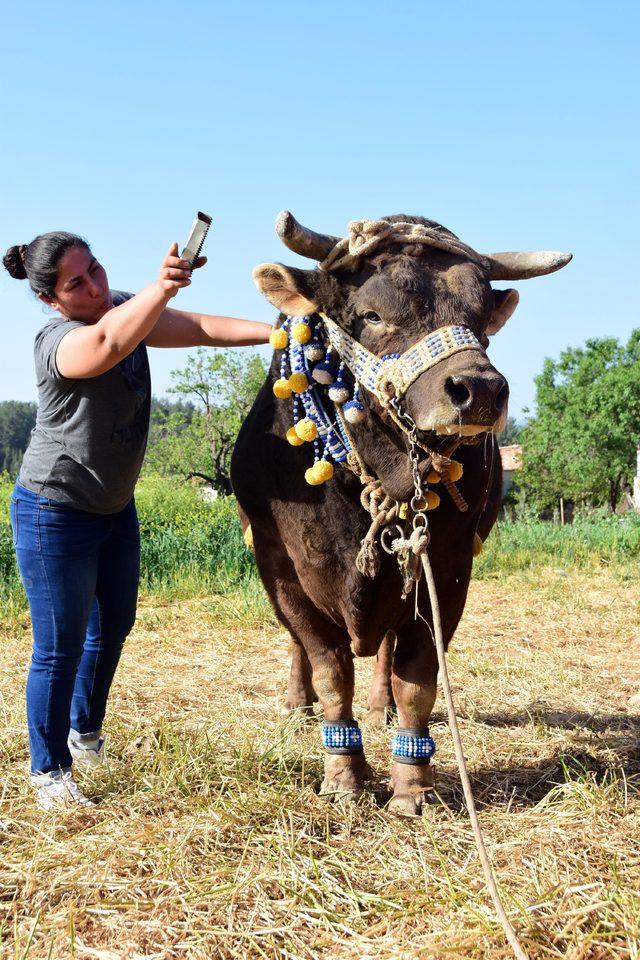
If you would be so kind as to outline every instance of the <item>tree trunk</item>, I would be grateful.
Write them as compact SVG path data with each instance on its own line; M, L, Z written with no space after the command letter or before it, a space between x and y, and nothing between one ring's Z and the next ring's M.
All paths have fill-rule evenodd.
M219 492L225 495L232 495L232 489L230 477L220 468L216 468L216 478L214 485Z
M608 508L611 513L615 513L620 493L620 483L622 478L620 474L615 480L609 480L609 499Z

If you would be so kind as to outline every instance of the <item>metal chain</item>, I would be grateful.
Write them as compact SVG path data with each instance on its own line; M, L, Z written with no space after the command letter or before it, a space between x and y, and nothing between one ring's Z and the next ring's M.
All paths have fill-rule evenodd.
M420 476L419 463L419 447L417 433L417 425L411 416L401 405L395 396L390 402L398 418L405 424L409 443L409 456L411 464L412 476L414 487L414 495L410 502L412 513L424 515L424 526L427 527L425 510L427 504L424 496L423 483Z
M414 491L409 507L413 514L410 536L408 530L404 531L397 524L380 540L385 551L396 556L404 580L403 597L408 596L414 585L420 578L422 570L420 563L420 555L427 547L430 537L426 512L427 505L419 463L420 454L417 437L417 425L411 416L402 406L396 396L389 401L398 419L404 426L409 440L409 453Z

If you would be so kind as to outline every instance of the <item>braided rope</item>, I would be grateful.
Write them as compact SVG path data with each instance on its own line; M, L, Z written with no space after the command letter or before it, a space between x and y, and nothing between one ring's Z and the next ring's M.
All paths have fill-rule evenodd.
M407 221L389 222L385 220L355 220L350 223L348 235L337 243L326 257L319 265L324 271L345 270L354 271L360 264L363 258L392 244L403 246L418 247L431 247L462 256L482 266L486 266L487 260L440 225L432 226Z
M409 537L400 536L395 539L391 547L392 552L398 554L405 552L409 552L419 558L427 549L430 539L426 527L416 527L412 531Z
M484 350L472 332L466 327L455 325L440 328L424 337L401 355L386 360L373 354L326 315L320 314L330 343L357 380L376 397L402 431L406 433L406 425L402 423L390 401L393 396L400 398L419 375L453 353L466 349ZM380 552L376 541L380 529L398 518L400 505L386 494L379 479L370 475L360 456L342 413L336 404L336 419L351 449L346 459L347 464L363 485L360 502L372 519L371 526L362 541L356 560L357 569L365 576L374 578L380 570ZM447 473L451 463L450 456L462 440L456 439L441 455L417 440L419 446L429 455L433 468L439 473L443 485L461 512L468 511L468 505Z
M357 569L365 576L372 578L376 576L380 568L380 552L376 541L380 529L398 518L399 506L398 502L390 498L384 490L379 479L368 476L360 476L361 482L365 483L360 498L361 504L372 518L372 523L362 542L356 561Z
M363 575L373 579L380 570L380 551L376 541L379 533L382 528L400 518L400 504L387 495L380 480L369 473L366 465L358 453L357 447L346 422L336 406L337 417L351 448L346 461L347 465L357 477L363 487L360 497L361 506L370 514L372 521L368 531L362 541L356 560L356 567ZM447 472L452 455L464 439L456 437L441 454L421 444L420 445L431 458L431 464L440 474L443 483L461 512L468 511L468 505L453 482L448 479Z

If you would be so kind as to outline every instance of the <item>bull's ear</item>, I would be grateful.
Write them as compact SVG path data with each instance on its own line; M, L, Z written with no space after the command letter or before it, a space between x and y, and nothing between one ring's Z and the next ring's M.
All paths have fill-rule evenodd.
M312 272L289 267L275 263L265 263L255 267L252 274L255 283L261 293L280 311L290 316L307 316L313 313L318 309L318 305L315 301L315 292L309 276Z
M493 335L501 329L517 307L519 300L519 295L516 289L498 290L494 290L494 309L490 320L485 331L486 335Z

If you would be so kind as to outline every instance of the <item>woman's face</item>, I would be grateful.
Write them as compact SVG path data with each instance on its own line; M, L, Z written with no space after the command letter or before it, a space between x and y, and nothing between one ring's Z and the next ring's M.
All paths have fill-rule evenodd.
M112 304L106 272L89 250L76 246L67 250L58 264L58 277L53 297L49 298L39 295L40 299L69 319L78 320L90 324L95 323L111 308Z

